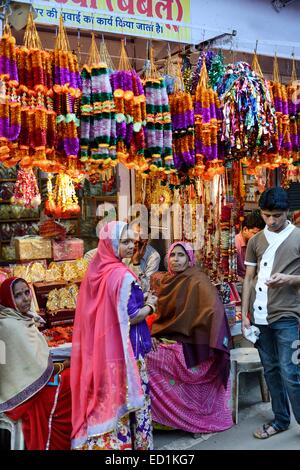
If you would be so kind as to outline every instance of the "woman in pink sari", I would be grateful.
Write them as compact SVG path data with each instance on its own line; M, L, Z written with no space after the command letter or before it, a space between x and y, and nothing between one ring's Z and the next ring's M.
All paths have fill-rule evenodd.
M127 449L148 450L153 448L148 380L145 365L145 354L151 350L151 339L145 318L155 307L156 297L150 294L145 305L143 293L136 277L121 260L132 256L134 247L134 234L124 222L111 222L101 229L97 252L90 263L87 273L81 285L76 311L72 348L71 366L72 414L72 448L87 450L123 450Z
M220 431L230 428L233 424L229 405L230 393L228 383L230 364L230 332L223 306L214 287L204 273L196 267L193 249L188 243L176 242L170 248L168 254L168 272L161 280L160 290L157 307L157 316L152 326L152 334L155 338L156 350L147 355L147 367L149 378L153 421L163 427L182 430L193 433L206 433Z

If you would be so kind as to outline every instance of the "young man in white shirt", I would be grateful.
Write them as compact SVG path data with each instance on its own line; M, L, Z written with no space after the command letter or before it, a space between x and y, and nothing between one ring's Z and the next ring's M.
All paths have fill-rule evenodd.
M264 368L265 376L272 400L272 408L274 415L274 421L265 424L255 432L254 436L260 439L264 439L287 429L290 423L290 416L289 401L290 401L296 420L300 425L300 377L299 358L297 354L297 348L299 343L300 299L298 292L300 285L300 230L287 220L289 204L287 193L281 188L277 187L266 190L261 196L259 202L262 217L266 224L265 229L251 238L247 246L245 261L246 273L243 287L242 304L242 326L243 332L253 324L259 328L261 334L256 344ZM250 319L247 317L250 311Z

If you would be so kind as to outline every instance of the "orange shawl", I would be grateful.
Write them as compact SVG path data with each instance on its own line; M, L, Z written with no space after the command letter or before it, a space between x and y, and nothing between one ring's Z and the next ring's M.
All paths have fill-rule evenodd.
M182 342L186 361L188 367L193 367L212 356L219 353L225 361L229 361L230 331L222 303L215 288L205 274L198 267L189 267L184 272L173 275L168 273L162 278L157 310L158 317L152 325L152 335L159 337L164 337ZM226 368L226 378L228 375L228 368Z

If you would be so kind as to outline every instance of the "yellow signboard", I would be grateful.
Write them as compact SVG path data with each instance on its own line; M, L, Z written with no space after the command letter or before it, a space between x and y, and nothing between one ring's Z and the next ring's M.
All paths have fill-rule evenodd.
M165 40L186 43L190 43L191 39L190 20L190 0L49 0L33 0L33 5L38 15L35 21L41 24L58 24L59 17L62 15L66 26L78 29L84 29L135 36L139 36L159 40Z

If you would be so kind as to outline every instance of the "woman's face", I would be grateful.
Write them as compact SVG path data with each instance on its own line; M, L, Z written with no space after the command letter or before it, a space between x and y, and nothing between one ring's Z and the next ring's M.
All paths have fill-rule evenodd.
M182 272L189 267L189 259L185 251L182 246L178 245L173 248L173 249L170 255L169 261L170 263L170 267L173 272Z
M119 244L119 255L121 259L126 258L131 258L133 255L134 249L135 235L133 231L129 229L125 228L122 233L121 238Z
M31 293L30 289L26 283L22 281L18 281L14 283L13 288L14 299L18 310L22 313L24 314L28 312L30 310L31 302L32 296L31 298Z

